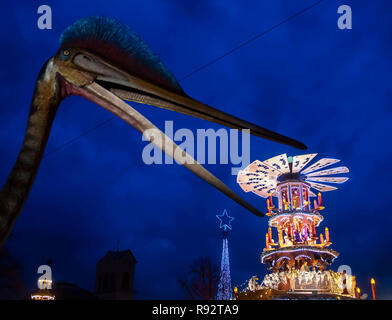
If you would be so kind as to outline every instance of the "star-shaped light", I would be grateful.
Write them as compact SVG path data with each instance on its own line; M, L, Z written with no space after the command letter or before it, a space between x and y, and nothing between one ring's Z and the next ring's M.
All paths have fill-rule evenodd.
M231 221L235 220L234 219L234 217L232 217L228 216L227 211L226 209L225 209L222 215L216 215L216 216L220 221L220 226L221 230L223 227L224 231L227 231L227 229L232 229L231 225Z

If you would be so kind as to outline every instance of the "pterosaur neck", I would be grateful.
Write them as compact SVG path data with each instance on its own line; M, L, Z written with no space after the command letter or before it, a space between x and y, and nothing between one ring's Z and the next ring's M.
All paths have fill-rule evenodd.
M38 79L32 101L23 143L16 161L12 170L0 192L0 247L9 234L15 221L20 213L25 203L37 173L48 139L53 121L61 99L59 97L56 86L49 82Z

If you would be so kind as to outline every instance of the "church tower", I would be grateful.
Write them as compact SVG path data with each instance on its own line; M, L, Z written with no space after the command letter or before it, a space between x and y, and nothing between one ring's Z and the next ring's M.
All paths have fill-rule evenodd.
M117 247L116 251L108 251L102 259L98 261L96 268L95 294L99 299L106 300L130 300L134 298L134 293L133 289L134 281L135 265L137 261L130 250L119 251Z

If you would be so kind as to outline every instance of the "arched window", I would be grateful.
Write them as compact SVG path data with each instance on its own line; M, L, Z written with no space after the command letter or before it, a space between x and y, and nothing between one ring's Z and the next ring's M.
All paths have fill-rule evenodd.
M124 272L123 275L122 279L122 283L121 287L123 290L127 290L129 289L129 285L130 279L129 272Z

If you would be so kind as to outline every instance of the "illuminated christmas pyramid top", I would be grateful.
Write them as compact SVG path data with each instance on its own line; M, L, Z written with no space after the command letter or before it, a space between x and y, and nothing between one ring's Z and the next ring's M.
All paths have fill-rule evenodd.
M343 166L323 170L319 170L338 162L341 160L328 158L323 158L306 168L305 168L318 153L299 155L292 157L287 157L287 154L282 154L263 161L256 160L248 166L237 175L237 182L245 192L252 192L266 199L271 192L273 196L278 196L276 188L279 183L286 181L293 180L306 182L312 188L322 192L335 190L338 188L324 183L331 183L338 184L343 183L349 179L346 177L329 177L329 175L347 173L349 169ZM309 197L316 196L310 189L309 191Z

